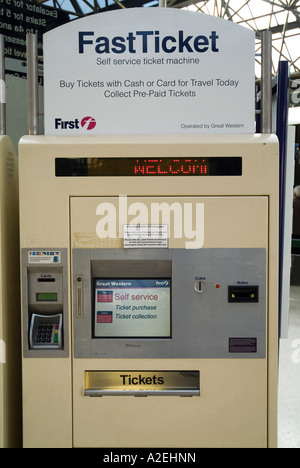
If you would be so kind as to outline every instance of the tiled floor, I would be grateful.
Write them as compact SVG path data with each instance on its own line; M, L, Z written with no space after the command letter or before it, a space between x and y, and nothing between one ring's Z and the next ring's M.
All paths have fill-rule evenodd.
M278 414L278 448L300 448L300 286L291 286L290 295L290 317L288 338L280 340L279 365L279 391Z

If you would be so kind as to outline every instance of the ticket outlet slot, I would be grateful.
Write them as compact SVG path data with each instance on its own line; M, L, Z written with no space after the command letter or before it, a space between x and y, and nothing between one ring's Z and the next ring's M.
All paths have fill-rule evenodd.
M167 396L196 397L200 396L200 371L194 371L126 371L85 371L85 383L84 396L92 397L117 396L131 396L140 397Z
M54 255L54 251L46 251L25 251L23 254L24 259L26 258L27 265L22 269L26 271L24 286L26 293L23 300L24 304L24 308L27 312L27 317L24 316L23 346L25 354L32 357L38 355L42 357L46 357L57 356L57 353L65 355L68 347L65 343L64 337L67 328L66 311L67 295L65 290L66 276L65 267L61 265L62 255Z

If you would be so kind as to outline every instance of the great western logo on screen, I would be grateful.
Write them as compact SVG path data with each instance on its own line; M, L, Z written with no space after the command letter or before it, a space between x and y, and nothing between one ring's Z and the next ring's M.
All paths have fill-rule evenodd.
M65 129L74 130L82 128L88 131L93 130L96 126L96 119L90 116L86 117L80 119L76 118L72 120L64 120L61 118L55 118L55 129Z

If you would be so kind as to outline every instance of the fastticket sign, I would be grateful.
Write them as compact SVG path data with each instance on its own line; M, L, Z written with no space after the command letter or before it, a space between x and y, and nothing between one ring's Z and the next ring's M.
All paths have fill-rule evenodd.
M181 10L160 8L134 8L89 16L69 23L44 35L45 91L45 134L146 134L211 133L254 133L254 58L255 35L253 31L216 17Z

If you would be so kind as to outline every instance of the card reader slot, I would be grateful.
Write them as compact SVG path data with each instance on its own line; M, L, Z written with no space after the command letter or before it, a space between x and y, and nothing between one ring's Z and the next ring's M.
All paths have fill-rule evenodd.
M39 278L36 280L40 283L42 283L55 282L56 279L54 278Z

